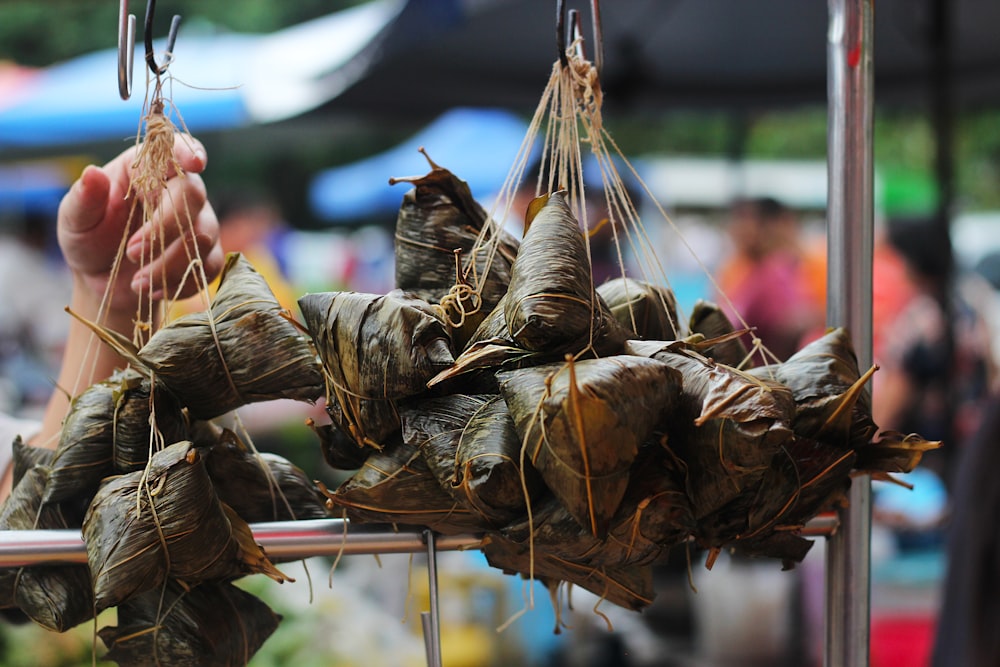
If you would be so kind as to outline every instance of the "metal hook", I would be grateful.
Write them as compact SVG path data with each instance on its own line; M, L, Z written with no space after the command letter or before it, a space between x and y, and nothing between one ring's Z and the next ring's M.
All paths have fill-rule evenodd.
M600 0L591 0L591 10L593 26L594 52L594 65L599 76L602 71L603 67L603 35L600 8Z
M118 35L118 84L120 97L125 101L131 97L133 76L136 21L135 15L128 13L128 0L120 0ZM163 65L157 65L154 55L152 40L152 26L155 9L155 0L148 0L144 26L145 60L152 72L158 76L165 72L173 58L173 51L181 18L179 14L173 17L168 35L165 54L166 60Z
M568 59L565 53L566 45L565 20L566 16L565 0L557 0L556 17L556 42L559 59L562 67L566 69L569 65Z
M567 33L571 42L572 42L582 35L579 11L575 9L569 10L569 29L566 28L566 13L565 0L557 0L556 33L556 41L560 62L563 67L568 67L569 63L565 52ZM594 52L594 65L599 74L603 67L603 37L600 10L600 0L591 0L591 11L593 26Z
M120 96L123 100L128 100L131 96L134 60L134 52L136 17L128 13L128 0L120 0L119 24L118 29L118 85Z
M160 75L164 73L172 60L174 47L181 18L180 14L173 16L168 34L165 54L166 60L162 66L157 65L154 57L152 33L152 28L155 9L155 0L147 0L144 28L145 61L154 75Z

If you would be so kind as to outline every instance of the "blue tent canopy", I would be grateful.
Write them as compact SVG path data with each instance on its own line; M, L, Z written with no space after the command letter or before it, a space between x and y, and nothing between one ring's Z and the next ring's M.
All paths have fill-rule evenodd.
M137 51L133 97L127 101L120 100L114 75L117 65L117 51L110 49L89 54L45 69L30 83L32 90L16 103L0 111L0 146L52 146L115 138L126 140L135 136L138 120L142 114L145 67L142 53ZM216 35L202 38L184 37L184 57L170 67L179 80L164 91L183 111L183 121L193 131L240 126L249 120L238 86L240 79L234 75L237 64L234 59L247 50L257 37L247 35ZM195 75L191 66L185 69L185 59L204 71L205 63L212 63L210 72ZM183 85L182 80L205 87L219 85L218 89L198 89Z
M422 23L417 15L420 9L402 0L374 0L267 35L200 32L181 30L164 85L164 96L179 108L185 126L192 132L220 130L286 119L306 112L339 95L366 73L370 62L404 43L389 29L398 22L416 25L424 36L446 28L455 20L444 13L455 0L435 0L434 24ZM135 137L141 115L149 70L145 65L142 39L136 47L133 94L129 101L120 100L117 81L117 49L106 49L39 70L23 88L15 101L4 105L0 99L0 147L58 146ZM154 44L157 54L163 54L164 42ZM172 120L180 126L182 120L175 115Z
M528 128L527 122L511 112L495 109L458 108L447 112L408 140L387 151L348 165L332 168L319 173L311 183L309 195L312 208L319 219L334 223L395 214L407 189L405 185L389 185L389 178L425 174L429 169L427 162L418 149L423 147L432 160L468 183L474 197L483 200L498 193L516 159Z

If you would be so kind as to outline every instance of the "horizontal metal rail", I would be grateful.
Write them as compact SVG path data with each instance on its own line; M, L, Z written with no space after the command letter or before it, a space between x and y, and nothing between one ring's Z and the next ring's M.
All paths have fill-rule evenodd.
M425 551L427 547L424 531L419 529L394 530L384 525L354 524L342 519L317 519L311 520L259 523L250 525L256 540L271 559L286 561L321 556L402 553L415 553ZM0 530L0 568L20 567L62 563L87 563L86 548L79 529L44 530ZM480 548L483 539L482 535L436 535L435 547L439 552ZM806 536L824 536L832 534L839 522L835 514L819 516L810 521L801 533Z
M426 550L427 546L423 531L418 529L394 530L383 525L352 524L342 519L318 519L261 523L250 525L256 540L272 560L295 560L318 556L401 553L414 553ZM49 530L12 530L0 531L0 568L62 563L87 563L86 547L79 530L71 529ZM436 550L455 550L479 548L483 536L472 535L436 536L435 544Z

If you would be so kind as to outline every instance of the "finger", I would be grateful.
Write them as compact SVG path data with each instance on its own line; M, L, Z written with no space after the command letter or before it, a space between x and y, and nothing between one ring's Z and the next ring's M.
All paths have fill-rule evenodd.
M152 285L152 295L154 299L166 296L174 297L183 280L184 284L180 294L185 297L194 294L199 288L200 283L195 281L194 277L189 270L195 260L200 259L208 281L212 281L221 269L222 263L222 251L219 242L217 218L210 206L205 206L201 211L195 224L164 248L163 252L137 272L133 277L131 288L138 293L148 293Z
M160 197L157 206L148 216L148 221L130 237L126 247L126 256L137 264L143 256L153 259L160 249L165 248L196 226L200 212L206 206L207 194L204 182L198 174L191 173L179 178L174 178L168 181L164 196Z
M177 133L175 136L174 153L177 163L184 170L191 173L199 173L203 172L207 165L207 154L201 142L189 134Z
M58 212L58 223L61 230L69 234L85 233L97 226L105 217L111 185L109 176L100 168L93 165L88 165L61 201Z
M178 173L178 169L187 173L202 173L207 165L207 155L202 143L189 134L178 132L174 134L173 159L169 161L164 178L173 179Z

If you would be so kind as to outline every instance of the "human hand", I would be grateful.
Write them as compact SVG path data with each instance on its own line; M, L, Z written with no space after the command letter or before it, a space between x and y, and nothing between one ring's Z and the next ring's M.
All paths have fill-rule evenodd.
M193 257L201 257L209 282L221 271L223 260L217 216L207 200L205 185L200 175L206 165L206 156L202 145L190 136L177 134L172 153L184 174L168 173L165 189L152 201L133 201L138 195L129 191L137 147L128 149L103 167L88 166L61 202L58 215L58 242L73 278L73 308L80 315L94 320L106 291L110 297L105 313L109 320L128 321L135 315L141 294L154 301L166 297L185 297L195 293L199 287L187 270ZM125 252L116 273L111 270L123 247Z

